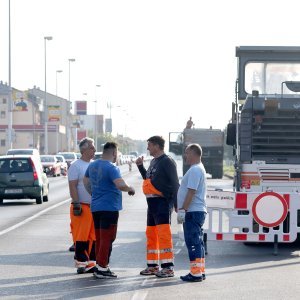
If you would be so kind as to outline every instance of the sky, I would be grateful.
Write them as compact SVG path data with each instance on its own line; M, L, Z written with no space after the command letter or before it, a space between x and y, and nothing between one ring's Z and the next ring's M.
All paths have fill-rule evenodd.
M231 104L235 98L235 85L237 65L235 55L235 46L300 46L299 27L299 0L280 0L217 0L213 1L171 0L11 0L11 82L13 87L23 90L37 86L44 90L44 36L52 36L53 40L47 42L47 92L58 95L68 100L69 68L69 59L73 58L77 61L71 63L71 81L70 100L88 100L88 113L94 114L97 99L97 113L113 119L113 133L128 136L134 139L146 139L153 135L161 135L168 139L168 132L182 131L191 115L196 127L203 128L210 127L224 129L231 118ZM0 80L8 82L8 0L0 0Z

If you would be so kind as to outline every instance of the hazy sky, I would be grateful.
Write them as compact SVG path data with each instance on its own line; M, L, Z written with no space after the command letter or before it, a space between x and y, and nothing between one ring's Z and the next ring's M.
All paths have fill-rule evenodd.
M236 75L235 47L260 45L273 46L300 46L299 27L299 12L300 2L296 0L243 0L192 1L188 0L11 0L12 74L12 86L19 89L31 88L35 85L44 90L44 36L53 36L53 40L47 43L47 91L56 94L56 70L64 70L58 77L58 95L68 99L68 58L75 58L77 62L71 63L71 100L89 100L88 108L90 113L94 113L95 97L99 100L97 112L109 116L106 103L111 103L114 132L137 138L145 139L152 135L159 134L167 138L168 131L182 131L188 118L192 116L197 127L207 128L211 125L215 128L224 128L231 116L231 103L235 99L234 91ZM0 0L0 80L8 82L8 0ZM101 87L95 88L98 83Z

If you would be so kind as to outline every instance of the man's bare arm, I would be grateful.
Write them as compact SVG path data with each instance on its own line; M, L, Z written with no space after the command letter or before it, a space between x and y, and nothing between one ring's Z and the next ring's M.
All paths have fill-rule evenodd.
M75 203L79 203L79 199L77 190L78 180L72 180L70 181L69 182L69 187L70 197L72 198L72 202Z
M84 177L83 180L84 186L87 192L91 195L92 193L90 181L88 177Z
M135 191L133 187L128 185L124 180L123 178L119 178L115 180L114 179L114 183L119 190L121 191L128 192L129 195L134 195L135 193Z

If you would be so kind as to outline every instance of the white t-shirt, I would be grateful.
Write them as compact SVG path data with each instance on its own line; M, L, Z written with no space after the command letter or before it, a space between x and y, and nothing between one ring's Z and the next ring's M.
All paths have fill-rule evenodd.
M83 179L87 168L89 166L89 162L83 161L82 159L78 159L71 164L68 170L68 179L69 181L78 180L77 190L78 194L79 200L82 203L86 203L90 204L91 202L91 196L86 190L83 183Z
M188 189L192 189L196 191L196 192L188 209L188 212L197 211L202 211L207 212L206 205L206 172L204 167L202 163L198 164L192 165L183 177L178 192L177 196L177 200L178 208L182 208L184 201L188 191Z

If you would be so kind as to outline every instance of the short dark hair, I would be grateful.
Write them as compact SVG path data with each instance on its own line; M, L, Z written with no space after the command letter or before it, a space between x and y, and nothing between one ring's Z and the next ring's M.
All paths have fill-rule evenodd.
M116 150L118 147L117 143L113 142L106 142L104 145L103 149L103 153L106 153L110 151L111 150Z
M163 149L164 151L165 141L162 136L153 136L151 137L146 141L151 143L153 143L151 144L158 145L162 151Z
M194 144L190 144L186 147L192 151L201 158L202 156L202 149L200 145L196 143L192 143Z

